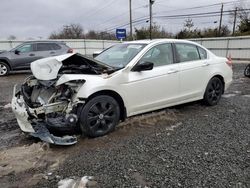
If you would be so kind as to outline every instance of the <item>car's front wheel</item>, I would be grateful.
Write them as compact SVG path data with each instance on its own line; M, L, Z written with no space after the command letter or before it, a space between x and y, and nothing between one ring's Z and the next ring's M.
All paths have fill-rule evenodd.
M221 96L223 92L224 87L222 82L219 78L215 77L211 79L208 84L204 95L204 101L207 105L212 106L218 104L218 103L221 98Z
M0 61L0 76L3 76L8 75L8 74L10 70L9 66L4 62Z
M80 114L80 127L82 131L83 134L88 136L91 137L97 137L105 135L114 130L115 126L119 123L120 118L120 109L119 105L115 99L113 97L105 95L101 95L93 98L88 101L82 108Z

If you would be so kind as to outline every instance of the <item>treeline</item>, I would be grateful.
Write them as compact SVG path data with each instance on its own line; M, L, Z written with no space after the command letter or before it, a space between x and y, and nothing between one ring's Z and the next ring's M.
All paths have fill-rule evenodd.
M80 24L71 24L69 25L63 26L59 31L55 32L54 32L48 37L51 39L91 39L110 40L115 40L116 38L115 34L113 33L108 32L104 31L97 31L91 30L86 33L85 34L84 30Z

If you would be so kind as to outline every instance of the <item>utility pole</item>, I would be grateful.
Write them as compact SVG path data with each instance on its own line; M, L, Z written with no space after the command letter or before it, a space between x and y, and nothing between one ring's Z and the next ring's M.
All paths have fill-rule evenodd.
M132 27L132 2L131 1L133 0L129 0L129 5L130 19L130 40L133 40Z
M220 20L219 27L218 36L222 35L221 34L222 18L223 16L223 2L221 8Z
M155 1L156 0L149 0L149 7L150 21L149 34L150 32L150 40L152 40L152 6Z
M237 13L237 8L236 6L234 13L234 20L233 27L233 31L232 35L235 36L235 29L236 25Z

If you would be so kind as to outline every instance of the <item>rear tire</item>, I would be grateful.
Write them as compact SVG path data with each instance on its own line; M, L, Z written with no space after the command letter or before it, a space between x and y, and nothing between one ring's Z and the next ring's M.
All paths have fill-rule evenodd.
M120 109L119 105L116 100L112 97L105 95L101 95L93 98L88 101L82 108L80 114L80 127L83 134L88 136L91 137L97 137L105 135L111 132L115 129L115 126L119 123L120 117Z
M9 74L10 68L5 62L0 61L0 76L5 76Z
M223 92L224 87L222 82L219 78L215 77L211 79L208 84L204 95L204 99L203 99L206 105L211 106L217 105L221 98L221 96Z
M248 64L245 69L244 71L244 75L247 77L250 77L250 64Z

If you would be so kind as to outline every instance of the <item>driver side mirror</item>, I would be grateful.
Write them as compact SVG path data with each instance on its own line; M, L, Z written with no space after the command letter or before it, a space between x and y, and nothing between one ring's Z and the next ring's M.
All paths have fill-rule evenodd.
M132 70L133 71L139 72L142 71L152 70L154 65L152 62L143 62L141 63L136 65Z
M19 50L15 50L14 53L18 55L20 54L20 51Z

